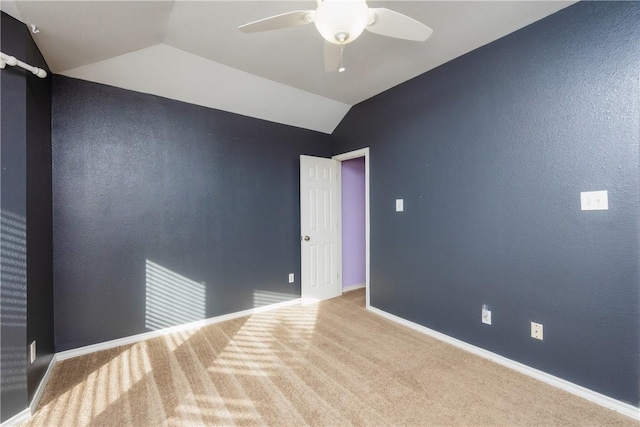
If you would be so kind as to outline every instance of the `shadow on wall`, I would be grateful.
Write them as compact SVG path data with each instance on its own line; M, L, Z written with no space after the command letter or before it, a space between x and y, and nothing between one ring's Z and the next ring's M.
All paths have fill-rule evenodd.
M26 269L26 219L22 216L3 210L0 215L0 324L2 328L2 335L11 336L15 334L21 334L23 340L26 327L27 294ZM13 347L2 345L2 368L0 376L2 392L22 390L26 388L27 378L25 354L24 346Z
M206 319L206 293L205 284L194 281L146 259L146 286L145 309L145 327L150 330L156 330Z

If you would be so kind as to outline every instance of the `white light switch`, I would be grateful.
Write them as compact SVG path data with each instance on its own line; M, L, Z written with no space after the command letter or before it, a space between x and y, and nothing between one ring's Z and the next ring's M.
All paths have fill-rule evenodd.
M288 278L289 282L290 283L294 283L294 273L290 273Z
M599 191L581 192L581 210L608 210L608 193L605 189L605 191Z
M403 203L403 199L396 199L396 211L398 212L402 212L404 210Z

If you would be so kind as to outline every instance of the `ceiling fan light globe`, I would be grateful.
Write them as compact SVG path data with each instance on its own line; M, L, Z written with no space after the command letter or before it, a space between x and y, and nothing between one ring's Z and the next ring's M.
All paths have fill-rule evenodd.
M368 7L365 0L324 0L319 4L314 17L314 22L317 29L324 39L331 43L342 45L347 44L355 40L364 30L369 21L370 16ZM347 39L340 35L347 34Z

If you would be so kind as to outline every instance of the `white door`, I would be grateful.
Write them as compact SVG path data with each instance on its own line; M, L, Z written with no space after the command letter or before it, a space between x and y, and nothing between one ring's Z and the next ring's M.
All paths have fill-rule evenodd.
M340 195L339 191L340 163L332 159L320 158L302 155L300 159L301 250L301 295L303 299L323 300L337 296L341 294L339 275L339 205Z

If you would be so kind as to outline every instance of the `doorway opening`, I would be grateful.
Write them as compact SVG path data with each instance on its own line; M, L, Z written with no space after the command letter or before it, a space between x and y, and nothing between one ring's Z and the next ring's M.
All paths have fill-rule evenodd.
M365 306L368 311L370 305L369 278L369 263L370 259L369 240L370 233L369 220L369 148L365 148L332 157L341 163L341 201L340 205L341 227L340 239L341 253L341 293L365 287Z

